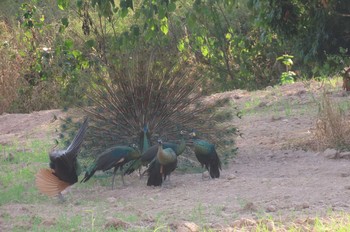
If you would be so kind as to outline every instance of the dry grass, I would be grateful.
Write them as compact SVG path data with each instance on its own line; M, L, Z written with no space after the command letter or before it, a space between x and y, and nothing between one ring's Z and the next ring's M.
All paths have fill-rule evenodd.
M21 85L20 74L19 74L22 62L21 57L13 52L8 46L9 43L11 43L11 29L5 21L1 22L0 20L0 43L1 41L0 48L0 114L8 110L11 104L17 97L17 90Z
M314 134L318 150L323 150L327 148L333 148L341 150L348 149L350 142L350 123L345 114L341 109L338 103L331 99L327 94L328 93L323 93L320 100L318 117L317 117L315 133Z

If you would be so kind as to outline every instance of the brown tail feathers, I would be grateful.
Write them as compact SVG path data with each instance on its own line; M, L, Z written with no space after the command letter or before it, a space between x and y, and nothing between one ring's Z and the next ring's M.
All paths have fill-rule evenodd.
M61 180L56 176L53 174L53 170L47 169L40 169L36 175L36 185L39 191L44 194L51 197L51 196L55 196L57 195L69 186L71 185Z

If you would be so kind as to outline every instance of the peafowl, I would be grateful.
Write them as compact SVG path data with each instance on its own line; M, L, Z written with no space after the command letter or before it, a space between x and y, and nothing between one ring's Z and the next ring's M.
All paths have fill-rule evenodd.
M147 150L143 152L142 156L138 159L136 160L126 169L125 174L130 174L136 170L136 169L140 169L142 165L146 166L156 157L158 150L158 145L154 145ZM184 137L185 133L185 131L180 131L180 133L181 139L179 144L168 142L166 142L162 143L164 149L171 148L174 152L175 150L176 156L177 156L181 155L185 150L186 146L186 142ZM142 175L139 176L142 177Z
M140 137L139 146L141 149L142 154L144 154L150 147L150 134L148 130L148 126L145 125L139 137ZM142 177L141 172L142 165L145 165L149 163L147 162L146 164L145 161L141 160L142 156L133 162L132 162L127 169L124 174L131 174L134 170L138 169L139 171L140 178Z
M147 186L161 186L163 182L166 178L168 176L176 169L177 165L177 156L175 152L172 148L167 148L163 149L163 145L162 140L158 140L158 148L157 152L156 157L151 163L147 170L147 171L149 175L147 183Z
M208 170L211 177L212 178L220 178L221 162L216 151L214 144L212 144L205 140L198 139L195 132L193 132L189 134L192 138L192 143L195 155L199 162L201 163L202 167L204 167Z
M123 165L132 160L139 158L141 154L140 154L139 150L133 147L125 146L115 146L106 150L98 156L98 157L94 162L87 170L84 177L80 182L85 182L89 180L93 176L95 172L99 170L106 171L114 167L112 182L112 189L114 189L114 183L116 172L120 167L123 185L125 185L124 179L123 177L124 175L122 171Z
M69 186L72 185L78 181L78 176L81 171L80 166L77 160L77 156L80 150L88 125L88 118L86 118L80 128L78 132L71 143L66 150L54 150L49 153L50 163L50 169L40 169L36 175L36 185L40 192L46 195L50 196L54 196L58 195L61 200L64 200L61 192Z

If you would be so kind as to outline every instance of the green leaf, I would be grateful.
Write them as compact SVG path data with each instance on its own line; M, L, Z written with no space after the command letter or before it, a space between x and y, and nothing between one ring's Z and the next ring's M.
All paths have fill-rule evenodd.
M167 35L169 30L168 27L168 22L166 17L164 17L161 21L161 26L160 28L162 32L166 35Z
M173 2L169 3L168 8L168 12L174 12L176 9L176 3L172 1Z
M73 41L70 39L68 39L64 41L64 45L66 49L71 49L73 46Z
M86 40L85 45L89 48L91 48L95 46L95 41L92 39L91 39L87 41Z
M61 22L63 26L68 27L69 23L69 22L68 18L65 17L61 19Z
M82 53L78 50L74 50L71 52L72 54L76 59L81 56Z
M177 47L180 52L184 51L185 47L185 44L183 40L180 40Z
M204 45L205 46L201 46L201 52L204 57L207 57L209 55L209 51L208 47Z
M68 7L69 3L69 0L57 0L58 7L60 10L64 10Z

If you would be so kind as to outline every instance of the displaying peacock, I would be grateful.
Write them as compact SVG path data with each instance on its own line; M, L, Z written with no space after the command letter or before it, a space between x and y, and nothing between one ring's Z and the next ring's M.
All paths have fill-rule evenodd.
M36 185L40 192L46 195L51 196L58 196L62 201L63 199L61 192L69 186L72 185L78 181L78 177L81 171L79 164L77 160L77 156L79 152L84 139L85 134L87 130L88 124L88 118L86 118L68 148L64 150L55 150L49 153L50 163L50 169L40 169L36 175Z
M216 151L215 146L215 145L205 140L198 139L195 132L193 132L189 134L192 138L191 144L193 145L194 152L196 156L196 157L203 167L204 167L208 170L211 177L212 178L220 178L221 163L220 159Z
M126 169L125 174L130 174L134 172L135 170L139 169L143 166L147 166L157 155L158 149L158 144L156 144L151 147L144 152L143 153L140 158L132 162L130 166ZM167 142L163 142L162 144L164 149L170 148L175 152L177 156L181 155L185 150L186 146L186 142L184 136L186 132L184 131L180 131L180 135L181 139L180 138L180 143Z
M163 182L163 180L166 180L166 177L171 175L170 174L176 169L177 163L177 156L175 152L172 148L167 148L163 149L163 145L162 140L158 140L158 145L156 157L151 163L147 170L149 176L147 182L147 186L161 186Z
M121 178L124 186L125 184L124 179L123 169L123 165L127 163L132 160L139 158L141 154L140 154L139 150L133 147L125 146L115 146L106 150L98 156L96 160L88 167L84 177L80 182L86 182L94 175L96 171L100 170L102 171L106 171L114 167L112 182L112 189L114 189L114 182L116 173L119 168L121 171Z
M226 120L230 120L235 110L230 101L221 99L207 101L201 91L202 79L190 63L167 55L166 51L156 48L136 48L130 52L123 53L111 60L108 68L92 74L91 82L86 90L86 96L80 98L86 101L78 105L90 119L89 124L90 128L85 138L84 149L80 157L85 158L84 162L95 157L116 144L138 144L143 155L147 151L146 147L156 143L156 138L160 137L170 141L179 139L178 131L195 128L203 134L207 140L216 144L218 148L224 148L228 150L234 146L233 142L234 130L227 129L229 126L222 124ZM151 161L145 156L137 167ZM227 152L228 156L233 153Z

